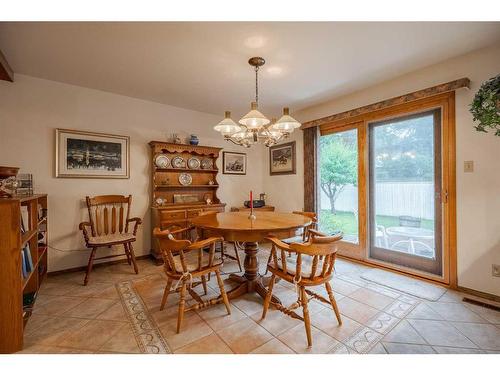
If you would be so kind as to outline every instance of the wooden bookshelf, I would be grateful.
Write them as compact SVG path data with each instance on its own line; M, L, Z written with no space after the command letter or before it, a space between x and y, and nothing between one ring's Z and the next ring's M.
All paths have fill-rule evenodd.
M221 202L217 196L218 185L217 180L218 171L216 164L221 148L169 143L165 142L153 141L149 143L151 150L152 176L152 229L158 227L165 229L172 227L184 227L188 226L192 218L205 211L214 211L223 212L226 204ZM167 168L158 168L155 164L155 158L161 154L167 155L171 162L174 157L179 156L184 160L186 166L182 168L175 168L171 165ZM212 168L198 168L192 169L188 167L187 162L192 156L200 159L211 159ZM189 194L197 197L197 201L190 203L174 203L174 194ZM156 240L152 238L152 254L158 264L163 261ZM180 173L187 173L191 175L193 182L189 185L182 185L179 181ZM206 204L205 200L208 196L212 204ZM164 201L160 206L157 201L158 197Z
M31 314L31 309L36 300L37 293L47 273L48 243L47 228L48 230L47 203L47 195L43 194L9 198L0 198L0 331L0 353L11 353L22 350L24 328ZM22 273L22 259L21 252L26 244L29 244L34 269L24 279ZM26 309L23 305L23 295L35 292L35 297L31 305ZM24 223L25 227L24 234L21 229L21 210L23 206L27 208L28 214L28 223ZM39 246L38 236L40 232L45 232L45 244ZM43 209L45 217L39 218L39 206Z

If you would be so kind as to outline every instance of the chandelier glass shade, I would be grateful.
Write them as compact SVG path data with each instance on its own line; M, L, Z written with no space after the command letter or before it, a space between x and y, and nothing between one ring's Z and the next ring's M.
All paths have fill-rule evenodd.
M241 131L242 127L235 123L231 118L231 112L226 110L225 114L225 118L215 126L214 125L214 130L218 131L224 135L224 136L234 134Z
M251 110L238 121L239 125L231 119L231 115L229 111L225 111L225 118L214 127L214 130L220 132L224 139L233 143L244 147L248 147L260 141L268 147L278 143L289 136L295 129L301 126L299 122L289 115L289 108L283 108L283 116L277 121L273 120L271 121L262 114L258 109L258 71L261 66L265 64L265 60L260 57L252 57L248 62L255 70L255 101L251 103Z

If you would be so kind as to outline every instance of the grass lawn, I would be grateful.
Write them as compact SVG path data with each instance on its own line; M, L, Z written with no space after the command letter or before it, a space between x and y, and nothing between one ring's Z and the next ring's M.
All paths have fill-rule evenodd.
M321 231L328 233L337 230L341 230L347 235L358 235L358 226L354 214L351 212L339 211L335 214L333 214L328 210L321 210L319 220L319 227ZM376 220L378 225L383 225L384 227L399 226L399 218L396 216L387 216L377 215ZM430 220L422 219L421 224L422 228L430 229L434 229L434 221Z

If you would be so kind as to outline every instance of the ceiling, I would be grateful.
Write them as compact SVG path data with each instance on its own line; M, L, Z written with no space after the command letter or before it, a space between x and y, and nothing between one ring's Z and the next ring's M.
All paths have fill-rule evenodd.
M223 110L233 110L234 118L246 112L254 95L254 72L247 62L250 56L263 56L267 62L260 74L260 109L269 116L278 116L281 106L290 106L292 112L366 87L500 41L500 23L433 23L305 22L177 23L173 22L141 23L126 22L52 23L31 22L27 23L0 23L0 50L4 53L14 72L210 113L223 114Z

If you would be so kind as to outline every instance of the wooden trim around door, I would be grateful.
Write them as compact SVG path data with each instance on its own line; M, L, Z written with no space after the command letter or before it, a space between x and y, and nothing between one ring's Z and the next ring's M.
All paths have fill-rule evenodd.
M442 200L444 204L443 217L443 276L438 276L379 261L369 258L368 254L369 246L367 233L362 236L359 230L359 244L361 251L357 252L354 244L346 243L342 244L346 251L341 252L343 256L363 263L396 271L442 284L456 289L458 285L457 276L457 245L456 222L456 150L455 127L455 92L451 91L429 97L365 113L352 117L324 123L320 127L321 135L325 135L358 127L358 138L359 168L363 168L363 170L358 169L359 213L361 223L361 212L364 211L363 216L365 232L369 225L367 216L369 203L368 190L368 164L367 131L369 122L387 120L393 118L434 109L441 108L442 131ZM363 138L363 145L359 144Z

